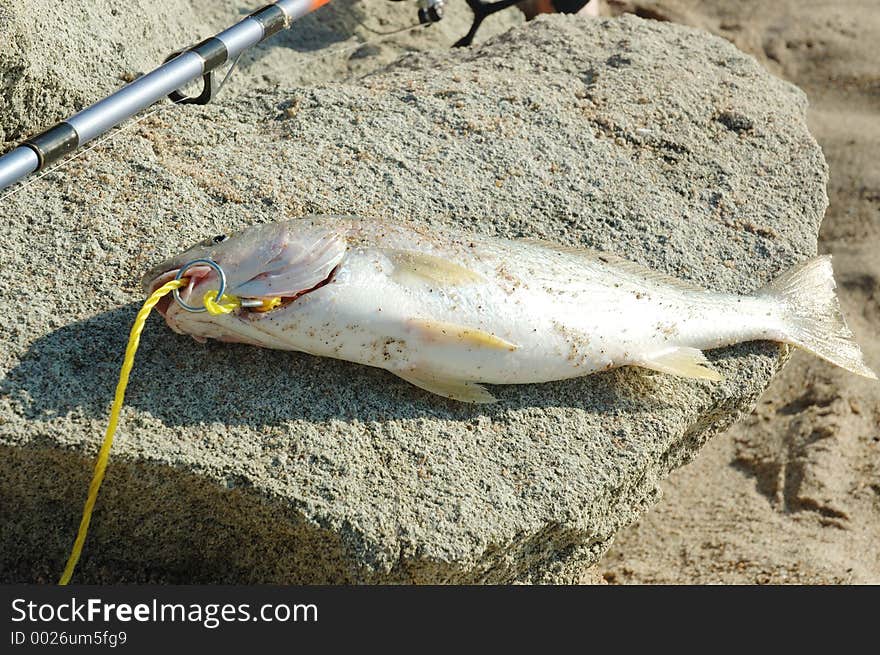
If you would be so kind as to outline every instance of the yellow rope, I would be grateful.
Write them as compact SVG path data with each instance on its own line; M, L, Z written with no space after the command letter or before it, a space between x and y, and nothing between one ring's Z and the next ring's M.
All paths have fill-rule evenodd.
M107 428L94 471L77 536L63 573L59 581L60 586L68 584L82 552L99 489L104 477L128 382L129 375L132 369L135 355L147 317L159 300L176 288L184 287L189 280L183 279L168 282L151 294L137 315L131 330L118 382Z
M255 307L250 308L251 311L260 312L267 312L272 310L276 308L282 304L282 297L273 297L271 298L266 298L262 299L262 305Z
M240 302L239 298L225 294L217 302L217 290L212 290L205 293L203 299L203 303L205 308L209 314L214 315L227 314L232 312L240 306Z
M240 298L225 294L217 302L217 290L211 290L206 293L203 298L203 303L208 313L213 315L226 314L233 312L241 306ZM281 297L262 298L262 304L258 306L249 306L249 311L262 312L266 312L276 308L283 302Z
M188 284L188 280L184 278L166 283L151 294L138 313L131 330L103 443L99 452L78 532L65 568L59 581L60 586L68 584L81 555L100 487L104 478L112 445L117 427L128 381L142 332L150 312L165 295ZM208 291L203 298L204 307L212 315L227 314L236 310L241 304L239 298L225 294L217 302L217 291ZM264 299L262 307L252 308L256 311L268 311L281 303L281 298Z

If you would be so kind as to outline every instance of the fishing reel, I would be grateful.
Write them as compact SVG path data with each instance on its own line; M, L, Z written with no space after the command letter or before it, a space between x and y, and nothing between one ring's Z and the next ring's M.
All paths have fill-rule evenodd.
M519 5L527 21L542 13L576 13L589 3L589 0L496 0L492 1L480 0L465 0L473 13L473 20L468 33L454 44L455 47L470 46L481 24L488 16L511 7ZM418 0L418 18L420 24L428 24L437 22L443 18L444 6L444 0Z
M438 22L443 18L444 12L444 0L418 0L418 16L419 24L428 24ZM399 2L403 0L390 0L394 2Z
M443 18L444 6L443 0L418 0L418 18L420 24L424 24L438 22Z

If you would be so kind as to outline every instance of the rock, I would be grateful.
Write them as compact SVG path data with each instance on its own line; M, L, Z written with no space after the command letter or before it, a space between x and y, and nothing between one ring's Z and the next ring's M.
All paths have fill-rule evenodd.
M151 264L203 237L229 229L311 212L389 216L510 237L526 236L604 249L714 289L747 292L816 250L816 233L826 205L824 159L805 126L805 97L725 42L699 31L632 18L613 20L552 16L504 34L475 49L409 55L359 81L266 89L223 97L216 106L174 108L147 119L114 141L0 203L7 229L0 252L2 271L0 446L0 567L6 580L53 579L60 570L75 532L131 321L142 299L136 281ZM762 342L710 352L726 379L717 385L628 369L552 384L496 387L497 406L467 406L429 396L381 370L310 356L192 340L172 333L155 316L148 324L77 581L304 582L571 582L580 580L618 532L656 500L659 480L697 454L702 444L750 409L784 359L785 349Z
M136 75L147 71L171 52L168 43L186 44L189 35L183 26L195 20L188 4L173 0L137 0L127 3L124 8L111 0L92 0L87 3L36 3L25 0L7 0L0 9L0 31L4 36L4 44L0 52L0 78L4 92L0 97L0 142L19 140L48 127L80 108L103 97Z

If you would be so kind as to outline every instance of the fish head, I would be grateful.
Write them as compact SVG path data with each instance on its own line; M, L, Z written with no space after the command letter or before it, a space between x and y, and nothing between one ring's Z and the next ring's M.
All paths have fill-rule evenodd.
M344 229L331 229L306 219L251 226L232 235L220 234L204 240L151 269L142 279L142 288L149 294L177 276L183 267L196 260L211 260L222 269L226 278L225 294L244 299L263 299L280 298L284 301L291 301L326 283L344 257L347 247ZM180 298L189 305L201 308L205 293L220 286L219 276L213 267L204 263L186 267L183 276L189 283L179 291ZM193 330L187 329L188 324L195 322L201 325L221 318L187 311L168 294L155 306L173 330L198 337Z

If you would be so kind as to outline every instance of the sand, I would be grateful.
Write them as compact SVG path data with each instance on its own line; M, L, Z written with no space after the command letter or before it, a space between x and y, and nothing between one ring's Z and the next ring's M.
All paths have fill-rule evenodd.
M598 568L608 582L620 583L880 583L880 385L852 376L803 354L796 352L751 416L711 442L694 462L673 473L662 485L663 499L634 526L621 534ZM694 2L674 1L626 3L630 10L708 29L732 41L776 75L795 83L808 94L808 125L822 147L830 169L829 204L820 234L820 251L832 253L844 309L871 366L880 368L880 147L880 71L877 66L876 44L880 41L880 16L876 2L850 0L838 2Z

